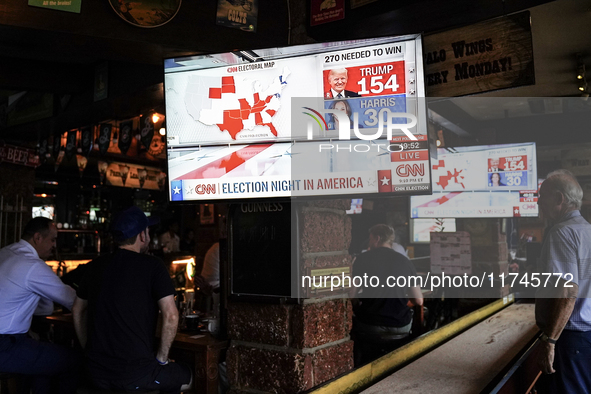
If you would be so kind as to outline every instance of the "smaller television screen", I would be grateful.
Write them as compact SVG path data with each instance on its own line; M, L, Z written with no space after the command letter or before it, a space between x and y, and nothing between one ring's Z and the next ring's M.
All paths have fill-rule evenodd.
M458 147L437 150L437 160L432 162L432 179L434 192L495 191L516 191L537 189L536 148L535 143L521 143L516 144Z
M33 218L38 217L44 217L49 219L52 220L54 219L54 207L49 205L46 205L42 206L36 206L32 208L32 216Z
M352 199L351 202L351 208L345 212L348 214L360 214L362 213L362 209L363 199Z
M453 218L438 218L436 219L411 219L410 224L411 239L413 243L430 243L430 232L456 232L456 220Z
M430 196L411 196L411 218L438 218L442 217L455 218L500 218L523 217L538 217L538 207L537 203L538 193L536 189L526 191L488 192L466 192L434 193Z
M516 144L458 147L437 150L437 160L432 161L432 186L433 194L429 196L411 196L411 218L493 218L538 217L537 201L539 185L536 162L536 143L520 143Z

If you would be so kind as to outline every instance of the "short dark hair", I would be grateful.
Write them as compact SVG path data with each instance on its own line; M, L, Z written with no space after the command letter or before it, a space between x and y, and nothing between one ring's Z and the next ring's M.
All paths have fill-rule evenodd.
M28 222L25 227L22 234L21 238L25 240L31 240L36 233L40 233L45 237L49 231L50 225L54 222L48 218L42 217L35 217Z
M136 234L136 235L124 240L120 241L116 241L116 243L120 246L131 245L135 244L136 241L139 234ZM146 230L142 230L143 233Z

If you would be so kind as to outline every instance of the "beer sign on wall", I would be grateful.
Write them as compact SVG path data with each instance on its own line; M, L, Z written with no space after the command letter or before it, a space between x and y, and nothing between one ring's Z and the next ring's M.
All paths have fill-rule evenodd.
M106 184L113 186L158 190L162 188L166 179L166 174L161 171L160 169L153 167L140 166L128 163L118 162L111 162L106 169ZM99 172L101 171L99 167Z
M535 83L530 13L526 11L473 25L425 36L424 41L425 78L427 95L431 97L454 97L526 85L531 85Z

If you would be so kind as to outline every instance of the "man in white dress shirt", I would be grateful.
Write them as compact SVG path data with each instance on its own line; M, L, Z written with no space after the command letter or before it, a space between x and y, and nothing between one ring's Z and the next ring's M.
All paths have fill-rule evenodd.
M46 218L38 217L31 220L25 227L21 240L0 250L0 372L32 375L33 393L49 393L52 379L57 379L59 393L76 393L78 369L81 359L75 351L55 344L37 341L29 337L28 332L30 328L33 315L50 315L53 311L53 301L71 309L76 295L72 288L64 284L44 261L51 256L56 244L57 230L53 222Z

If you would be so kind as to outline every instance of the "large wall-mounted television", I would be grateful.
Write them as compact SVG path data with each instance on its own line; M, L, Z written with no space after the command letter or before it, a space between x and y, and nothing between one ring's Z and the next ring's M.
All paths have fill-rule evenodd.
M329 196L352 196L357 199L369 194L395 195L431 194L429 138L427 132L424 78L420 35L359 40L166 59L164 65L169 196L171 201L200 201L279 197Z
M538 217L537 201L539 188L537 174L535 143L462 147L437 150L437 160L432 161L432 172L433 192L432 196L411 196L411 218L481 218Z

